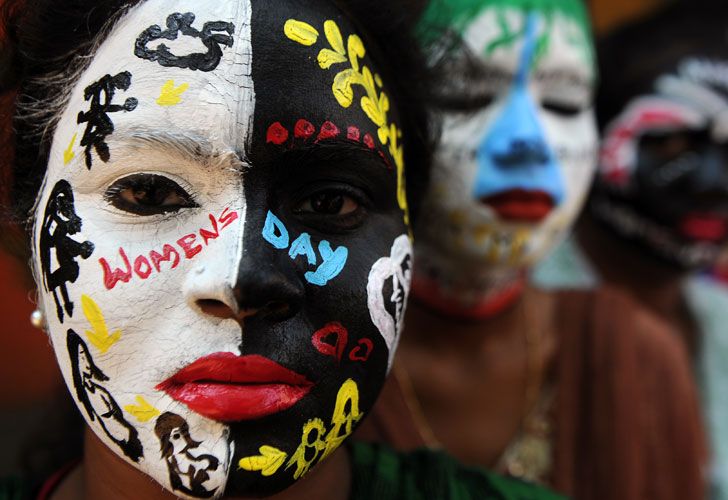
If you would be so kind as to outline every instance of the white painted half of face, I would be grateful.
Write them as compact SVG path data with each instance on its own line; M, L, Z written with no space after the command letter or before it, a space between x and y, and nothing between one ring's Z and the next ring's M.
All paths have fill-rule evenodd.
M233 451L228 443L226 426L198 415L154 387L196 359L214 352L240 353L241 329L237 322L203 315L195 304L198 298L217 299L235 308L232 292L242 248L245 212L240 161L234 151L243 149L251 127L255 99L251 75L251 8L248 1L147 0L131 10L118 22L74 87L55 133L45 181L38 202L34 231L37 283L43 283L42 240L44 210L55 185L63 179L72 186L75 212L82 220L82 229L68 238L79 243L90 241L95 249L88 259L77 258L78 278L66 288L74 307L71 314L65 310L62 324L56 313L56 299L41 287L40 304L47 313L50 336L65 379L90 427L110 449L178 495L194 497L170 483L170 457L162 457L154 422L167 411L187 421L190 439L201 444L188 453L216 457L218 467L206 466L209 477L200 486L218 497L223 491ZM169 67L135 56L135 40L147 28L156 24L165 30L168 14L194 12L193 27L201 31L205 22L221 21L234 24L232 47L222 47L223 57L214 71ZM104 193L116 180L138 173L152 173L174 181L192 197L197 206L172 215L148 215L142 224L139 217L115 208L104 199ZM122 105L132 96L138 101L134 110L109 112L115 131L106 138L111 156L105 163L93 149L91 169L87 168L81 141L87 124L77 123L78 113L90 110L83 90L106 75L114 76L127 71L132 78L127 90L116 90L112 103ZM175 54L205 53L207 49L198 39L184 36L162 42ZM74 383L74 365L78 370L91 406L84 404ZM66 343L72 329L86 345L69 354ZM64 257L50 249L50 270L56 269ZM166 249L169 260L154 261L154 252L163 257ZM157 48L162 41L152 41L148 47ZM112 274L117 269L122 280L114 280ZM55 288L56 295L61 298L61 288ZM101 259L109 265L105 273ZM139 457L137 443L144 449Z
M388 370L391 366L403 326L403 321L411 284L412 252L412 245L407 235L401 235L395 239L390 256L381 258L375 262L370 272L367 285L368 305L372 321L384 338L389 351ZM391 292L385 294L385 285L391 285Z
M488 54L487 46L501 33L497 9L486 8L463 32L463 41L468 51L474 55L483 78L472 85L471 91L492 98L489 104L471 112L445 111L442 140L436 155L431 185L421 217L418 230L418 255L426 254L427 263L446 270L453 268L443 261L458 258L460 273L470 275L482 272L484 262L490 271L500 268L517 269L532 265L562 239L580 210L596 167L597 134L592 101L595 72L590 54L590 41L576 21L556 12L550 20L540 11L525 12L516 8L502 8L503 17L515 32L531 22L533 29L530 43L528 33L509 46L502 46ZM504 217L482 199L514 189L549 192L554 205L549 214L539 220L518 220ZM483 159L488 147L506 152L511 145L517 162L518 144L534 144L534 134L541 136L538 148L529 148L529 154L547 156L552 172L535 166L483 167ZM519 70L526 52L548 30L548 49L533 64L527 65L522 86L517 85Z

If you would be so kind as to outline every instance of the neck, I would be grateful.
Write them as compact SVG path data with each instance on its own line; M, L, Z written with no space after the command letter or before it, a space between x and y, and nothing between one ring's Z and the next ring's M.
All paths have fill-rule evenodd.
M70 498L102 498L112 500L139 498L154 500L173 500L177 497L163 489L147 475L127 463L115 454L87 428L86 433L84 453L83 478L79 485L78 494ZM310 472L307 476L284 491L268 498L272 500L291 500L299 498L317 498L327 500L343 500L348 499L351 481L351 475L348 451L342 446L324 462ZM223 497L232 500L233 497Z
M684 308L682 287L686 272L656 258L631 243L626 241L614 234L586 212L577 225L577 238L580 246L596 269L603 282L627 292L658 315L669 319Z
M500 268L484 263L482 259L469 262L465 259L444 255L435 248L422 245L418 249L412 284L412 291L415 301L441 315L457 319L477 321L496 317L508 309L521 297L525 288L525 271L517 268Z

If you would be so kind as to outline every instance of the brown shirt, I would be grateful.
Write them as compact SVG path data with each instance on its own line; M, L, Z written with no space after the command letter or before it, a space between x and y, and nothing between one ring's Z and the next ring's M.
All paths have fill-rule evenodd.
M686 353L677 335L667 326L623 295L613 290L604 289L592 292L558 292L554 330L558 335L558 348L553 367L556 398L552 409L553 447L552 487L577 499L592 500L697 500L705 498L706 446L695 386ZM419 429L427 428L415 420L423 417L410 411L401 388L394 377L390 377L376 405L357 434L359 439L387 442L398 449L409 450L426 445L427 440Z

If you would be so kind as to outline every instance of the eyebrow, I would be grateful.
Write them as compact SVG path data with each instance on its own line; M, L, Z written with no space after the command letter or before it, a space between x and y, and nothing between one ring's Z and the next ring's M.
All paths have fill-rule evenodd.
M221 163L227 166L240 166L241 161L232 149L222 150L217 147L206 137L184 131L163 131L141 128L127 130L124 137L116 139L123 147L135 150L146 148L152 148L158 151L166 152L172 155L188 159L194 162L208 166Z
M581 73L570 68L549 67L545 68L535 68L534 75L541 79L559 82L570 86L583 88L586 90L590 90L593 84L594 77L590 76L586 76Z
M360 142L346 138L338 137L336 138L328 139L295 146L292 148L282 151L278 157L278 161L284 161L290 159L295 159L299 161L304 162L310 159L315 160L333 161L342 160L353 159L362 154L388 170L392 170L395 166L389 156L389 151L383 149L376 145L373 149Z

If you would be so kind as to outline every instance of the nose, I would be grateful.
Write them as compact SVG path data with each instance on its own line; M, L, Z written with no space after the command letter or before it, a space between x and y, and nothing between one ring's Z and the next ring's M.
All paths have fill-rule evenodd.
M303 283L290 262L279 262L279 257L263 248L254 248L245 252L239 265L237 277L231 290L220 299L212 298L199 298L196 302L198 306L205 314L224 319L234 319L241 323L252 316L278 322L294 317L301 308L304 300L305 290Z
M728 198L728 154L723 145L710 147L700 160L701 163L693 179L692 186L694 193L706 201L719 202L725 203Z

